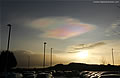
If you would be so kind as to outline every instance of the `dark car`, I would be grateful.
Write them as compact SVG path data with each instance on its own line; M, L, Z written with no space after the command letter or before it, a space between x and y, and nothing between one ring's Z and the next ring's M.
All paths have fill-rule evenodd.
M45 73L40 73L38 74L37 74L36 78L55 78L51 75L53 74Z
M107 74L106 75L102 75L98 78L120 78L120 74Z

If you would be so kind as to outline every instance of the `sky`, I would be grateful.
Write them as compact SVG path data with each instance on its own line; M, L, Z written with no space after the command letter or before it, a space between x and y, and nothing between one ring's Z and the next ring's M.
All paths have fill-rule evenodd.
M31 60L31 67L38 66L42 66L43 56L43 43L47 41L46 50L46 66L49 66L50 54L50 48L53 48L53 65L61 63L66 64L73 62L92 64L102 64L104 60L106 64L112 64L112 59L111 55L112 49L113 47L115 62L116 65L120 65L120 58L119 60L120 54L120 6L120 1L116 0L111 3L109 0L108 3L96 3L97 0L28 0L3 0L5 1L0 1L1 12L0 13L1 17L0 21L1 25L0 29L1 35L0 41L1 45L1 51L6 50L8 34L8 29L7 24L11 24L12 26L11 39L10 46L10 50L13 51L16 57L18 62L18 66L27 66L28 56L30 56Z

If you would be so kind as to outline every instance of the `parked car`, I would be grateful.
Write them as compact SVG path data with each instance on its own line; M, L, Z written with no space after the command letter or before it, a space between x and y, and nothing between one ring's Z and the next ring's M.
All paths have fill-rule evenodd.
M40 73L38 74L37 74L36 78L55 78L51 75L53 74L45 73Z
M35 78L35 73L29 72L24 72L23 74L23 78Z
M85 75L89 73L89 71L83 71L81 73L80 71L80 76L78 77L83 78L84 78Z
M106 75L102 75L99 77L97 78L120 78L120 74L104 74Z
M9 78L16 78L16 73L10 72L4 73L6 72L2 72L1 74L0 72L0 78L6 78L6 76Z
M95 74L96 75L89 77L92 78L120 78L120 72L118 71L101 71L103 72L99 72Z

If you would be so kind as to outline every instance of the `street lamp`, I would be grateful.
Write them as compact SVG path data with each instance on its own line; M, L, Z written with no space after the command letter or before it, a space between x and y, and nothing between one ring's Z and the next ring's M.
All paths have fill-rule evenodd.
M7 51L6 56L6 60L5 73L5 78L8 78L7 67L8 69L8 54L10 42L11 29L11 24L7 24L7 26L9 27L8 40L7 49L6 53Z
M112 47L112 60L114 66L114 52Z
M52 54L53 50L52 52L53 48L51 48L51 52L50 63L51 68L52 66Z
M43 68L45 68L45 52L46 44L48 43L44 42L44 55L43 64Z
M7 50L8 51L9 51L9 47L10 41L11 29L11 24L6 25L9 27L8 39Z

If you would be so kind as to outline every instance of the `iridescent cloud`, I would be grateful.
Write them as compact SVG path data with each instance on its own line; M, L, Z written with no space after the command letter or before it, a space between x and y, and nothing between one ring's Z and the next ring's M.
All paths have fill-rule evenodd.
M75 36L82 34L86 32L87 32L92 29L88 24L72 24L74 25L70 24L67 24L67 25L59 27L58 28L47 31L44 35L48 37L55 38L65 39Z
M89 24L82 23L77 19L70 18L66 17L51 17L47 18L43 18L36 20L35 19L32 23L32 26L34 26L34 28L40 28L44 33L43 32L43 37L54 38L61 39L65 39L76 36L80 35L89 31L93 29L94 27L93 25Z

